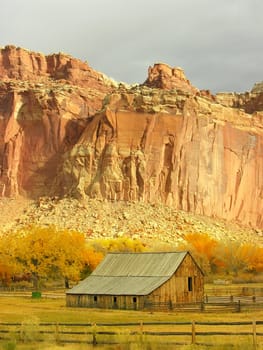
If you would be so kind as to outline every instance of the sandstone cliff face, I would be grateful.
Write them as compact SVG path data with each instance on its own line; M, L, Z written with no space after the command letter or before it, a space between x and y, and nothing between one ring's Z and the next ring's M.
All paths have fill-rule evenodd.
M59 88L52 87L52 91L48 91L32 86L21 90L13 89L4 83L0 85L0 162L1 166L0 189L1 194L5 196L28 195L34 197L45 193L56 172L56 165L62 153L67 149L75 144L88 121L89 112L96 110L89 99L89 94L85 94L79 95L78 91L74 91L69 87Z
M136 92L116 93L112 95L105 110L96 115L90 124L83 132L78 142L71 151L64 155L65 159L62 167L60 168L56 188L66 188L74 196L88 196L113 200L162 202L180 209L210 216L215 216L255 226L262 227L263 197L263 153L262 114L249 115L239 110L225 107L197 96L189 96L172 92L162 92L143 88Z
M109 85L104 77L100 82L103 87L89 85L88 78L85 84L63 74L63 81L56 80L56 69L40 69L48 75L48 80L25 82L21 70L16 81L17 64L9 69L6 63L0 88L0 162L1 166L0 189L5 196L21 195L31 197L46 195L73 196L78 198L87 197L126 201L162 202L177 208L195 213L232 220L255 227L263 228L263 114L261 106L262 97L260 91L239 95L220 94L215 97L208 92L200 91L192 86L182 71L162 64L156 65L149 70L149 76L144 85L131 87Z
M82 62L62 54L47 56L31 52L12 46L0 50L0 196L15 196L20 195L34 197L45 195L56 173L56 168L62 154L76 143L84 128L89 122L89 118L101 109L104 96L114 88L113 83L101 74L94 71Z

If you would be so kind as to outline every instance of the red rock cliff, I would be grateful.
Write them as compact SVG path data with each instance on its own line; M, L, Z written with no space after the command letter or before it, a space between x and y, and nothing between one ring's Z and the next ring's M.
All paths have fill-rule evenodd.
M114 90L101 74L101 91L92 78L74 78L64 75L62 81L57 79L56 70L40 68L37 77L42 79L30 78L33 65L28 64L27 73L15 63L9 67L2 63L2 81L0 85L0 162L1 166L0 189L3 195L9 196L20 195L31 197L43 195L68 195L78 197L92 196L112 200L162 202L190 212L233 220L255 227L263 227L263 131L262 127L263 114L259 104L261 91L253 91L247 95L223 95L215 97L208 93L200 92L190 84L184 75L165 65L149 69L149 76L144 85L131 87L120 86ZM17 60L10 55L9 62ZM90 71L93 77L100 73ZM48 62L48 58L43 57L43 62ZM43 78L46 73L49 79Z
M33 53L10 45L0 51L0 195L7 196L21 195L35 197L45 194L56 173L56 167L62 153L75 144L84 128L88 123L91 116L101 109L103 100L107 94L114 89L113 83L102 74L91 69L88 65L65 54L45 56L39 53Z
M184 210L200 214L219 217L262 228L263 196L263 151L262 114L249 115L242 111L222 106L200 97L188 96L173 92L161 93L156 90L142 88L138 91L122 93L112 95L110 100L104 111L98 113L82 134L80 139L70 152L64 155L65 161L59 172L57 188L67 188L72 195L99 197L111 200L125 200L160 201ZM81 173L83 181L79 181Z
M58 80L64 80L78 86L92 88L100 91L109 92L111 87L110 80L105 79L104 75L91 69L88 64L63 53L54 54L46 56L40 53L31 52L24 49L9 45L0 50L0 79L12 79L34 81L46 81L47 79Z
M144 84L146 86L153 88L158 88L168 90L174 89L178 89L186 92L195 93L199 90L191 85L190 81L186 77L183 70L179 67L175 67L173 68L166 64L162 63L156 63L153 67L149 67L148 72L148 77Z

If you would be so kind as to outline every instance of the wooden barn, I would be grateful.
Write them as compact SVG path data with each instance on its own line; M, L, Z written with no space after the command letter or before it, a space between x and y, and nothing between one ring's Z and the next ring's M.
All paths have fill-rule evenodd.
M189 303L200 302L203 300L204 288L204 274L195 261L189 252L158 252L150 253L109 253L90 276L66 292L66 298L67 306L74 307L85 307L129 309L141 310L147 308L163 309L165 305L171 310L176 303Z

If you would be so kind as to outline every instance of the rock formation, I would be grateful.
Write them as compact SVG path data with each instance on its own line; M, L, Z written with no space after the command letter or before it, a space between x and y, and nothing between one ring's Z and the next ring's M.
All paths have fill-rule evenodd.
M190 82L186 77L182 68L178 67L173 68L166 64L162 63L156 63L153 67L149 67L148 72L148 77L144 84L144 85L152 88L156 88L168 90L174 89L181 90L187 92L194 93L198 91L198 89L192 86Z
M88 64L81 61L66 54L62 53L54 54L46 56L40 53L31 52L21 48L10 45L0 50L0 79L13 79L33 82L42 80L45 82L49 79L62 82L63 79L68 83L87 88L91 88L103 92L109 92L112 82L101 73L97 72L90 68Z
M66 55L43 56L12 47L7 47L0 52L0 152L1 175L0 180L0 190L4 196L23 196L34 198L45 195L100 198L112 201L127 201L162 202L172 207L199 214L232 220L254 227L263 228L263 131L262 90L258 86L251 91L243 94L218 94L214 96L208 91L200 91L191 85L181 69L170 67L164 64L157 64L149 68L149 76L143 85L129 86L115 84L83 63Z

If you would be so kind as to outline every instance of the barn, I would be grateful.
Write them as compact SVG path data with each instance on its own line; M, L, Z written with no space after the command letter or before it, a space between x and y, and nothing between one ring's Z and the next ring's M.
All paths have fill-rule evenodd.
M72 307L131 309L138 310L151 308L160 309L166 306L170 309L176 304L200 302L203 300L204 288L204 274L189 252L145 252L143 253L109 253L90 276L66 292L66 300L67 306Z

